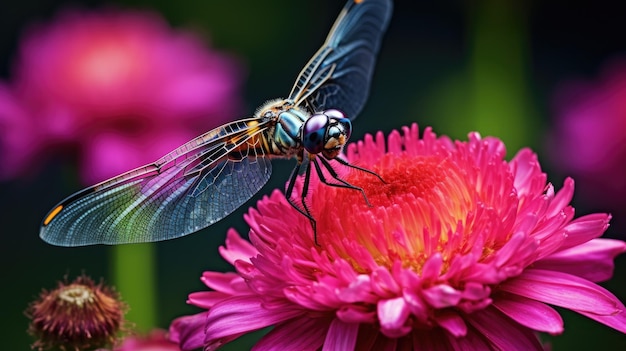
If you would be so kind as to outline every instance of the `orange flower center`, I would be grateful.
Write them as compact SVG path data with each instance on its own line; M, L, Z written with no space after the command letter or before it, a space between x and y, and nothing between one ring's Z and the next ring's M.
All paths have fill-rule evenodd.
M323 210L315 214L318 221L318 238L322 246L329 245L343 258L351 262L357 270L363 271L365 264L353 257L354 247L360 246L366 249L377 264L389 267L396 261L401 260L404 267L419 272L426 259L435 253L441 253L446 264L455 255L468 253L476 239L471 236L477 230L488 228L476 225L475 216L480 206L485 209L485 202L490 202L488 193L482 193L480 188L490 189L493 184L482 185L476 167L463 167L462 162L438 155L414 156L385 154L372 169L384 179L385 183L365 172L353 171L345 177L348 182L363 189L371 206L370 208L359 191L323 186L319 187L311 202L322 201L324 206L312 206ZM485 254L494 251L492 247L485 246Z

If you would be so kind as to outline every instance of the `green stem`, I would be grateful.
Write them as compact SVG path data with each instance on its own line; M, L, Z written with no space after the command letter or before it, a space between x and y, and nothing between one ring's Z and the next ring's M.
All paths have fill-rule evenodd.
M156 261L155 244L132 244L130 245L121 245L112 247L112 258L115 286L120 293L122 298L129 306L129 310L126 316L127 320L132 323L138 332L147 332L156 326Z
M527 11L524 1L477 0L470 9L471 43L470 78L471 106L472 129L478 130L484 135L494 135L505 141L509 149L516 150L526 145L531 134L529 119L532 111L529 96L527 74L528 50L527 25Z

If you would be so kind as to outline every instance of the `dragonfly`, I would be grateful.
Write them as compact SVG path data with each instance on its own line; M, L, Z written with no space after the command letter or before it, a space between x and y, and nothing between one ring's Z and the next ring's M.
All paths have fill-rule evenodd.
M79 191L60 202L43 218L39 235L45 242L59 246L109 245L160 241L181 237L210 226L240 207L260 190L271 176L271 158L295 158L297 162L287 185L285 195L291 205L310 220L316 234L315 221L305 202L312 170L316 172L320 180L327 185L353 189L365 194L361 188L351 185L340 177L334 167L338 164L371 173L383 181L376 173L349 163L339 156L351 133L351 122L361 111L368 97L377 54L392 11L392 0L347 0L323 44L300 72L288 97L269 101L260 106L252 116L231 122L207 132L177 148L156 161ZM301 174L305 176L299 204L291 198L297 178Z

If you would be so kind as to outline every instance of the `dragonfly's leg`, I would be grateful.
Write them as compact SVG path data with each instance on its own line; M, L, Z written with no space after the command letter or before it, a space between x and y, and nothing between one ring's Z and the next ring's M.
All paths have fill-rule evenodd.
M351 184L340 178L337 173L332 167L327 160L322 157L318 157L318 158L329 172L333 179L336 180L343 184L332 183L328 181L322 171L320 166L316 163L314 163L318 176L323 183L327 185L342 188L346 188L360 191L364 197L365 201L369 207L372 207L368 200L366 195L363 189L357 186Z
M348 162L344 160L339 157L335 158L334 159L334 160L345 166L359 170L370 174L376 176L379 180L385 184L387 184L381 176L374 172L370 170L351 164Z
M285 192L285 196L289 201L293 192L293 188L294 188L301 164L302 163L298 162L293 170Z
M303 164L300 162L298 162L291 175L285 194L286 198L290 205L307 218L308 218L311 223L314 234L314 238L316 245L318 245L317 241L316 230L316 221L312 216L304 200L308 191L309 182L310 174L310 166L307 169L304 186L302 194L302 204L304 209L300 208L296 202L292 198L293 191L300 168Z
M310 180L311 170L310 164L312 163L316 164L314 159L310 159L309 164L306 169L304 182L301 197L302 206L306 212L306 216L310 221L314 234L314 240L315 244L319 246L317 239L316 222L314 218L311 214L309 209L306 203L306 197L308 193Z

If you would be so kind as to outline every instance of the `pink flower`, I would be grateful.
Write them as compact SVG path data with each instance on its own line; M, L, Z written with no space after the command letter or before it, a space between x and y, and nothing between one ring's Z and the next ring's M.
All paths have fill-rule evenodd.
M558 335L564 328L562 319L552 305L569 309L626 333L626 315L623 305L613 294L594 283L611 278L614 257L626 250L626 242L599 238L608 226L610 215L594 214L574 219L574 209L568 205L575 187L569 178L558 193L547 181L533 152L523 149L509 162L504 160L505 148L501 140L470 134L467 143L437 136L428 128L420 140L417 125L390 134L386 142L382 132L348 147L347 160L377 172L386 183L358 170L345 174L347 181L363 188L372 207L368 207L359 191L323 186L313 177L309 204L317 223L318 247L314 242L314 235L307 219L292 208L278 190L245 217L250 226L250 243L231 230L220 253L237 271L229 273L205 272L201 279L212 291L191 293L188 302L208 311L174 320L170 328L171 336L185 351L203 346L210 351L246 333L270 326L274 328L255 345L255 350L396 350L417 348L427 350L542 350L536 331Z
M592 82L576 81L565 84L557 91L555 102L556 115L555 126L550 142L554 161L561 170L576 176L580 194L587 205L613 211L622 215L626 215L626 158L626 84L626 60L613 62L605 67L600 78Z
M177 344L169 340L166 331L157 329L151 331L148 335L142 336L137 336L135 335L126 337L122 343L112 349L101 348L94 351L181 351Z
M34 121L22 105L17 99L13 91L7 85L0 83L0 179L4 178L15 173L19 170L25 170L41 151L41 146L39 141L41 138L41 134Z
M127 337L122 344L114 349L114 351L180 351L178 345L168 340L165 330L153 330L151 333L144 337L136 336Z
M38 162L37 155L59 148L78 149L83 180L88 183L112 176L156 159L192 138L238 115L240 68L229 55L212 51L198 38L191 33L173 30L156 14L107 10L99 12L68 11L59 15L53 23L29 28L21 44L9 93L0 90L0 124L12 125L11 134L0 131L3 160L0 172L1 177L14 177Z

